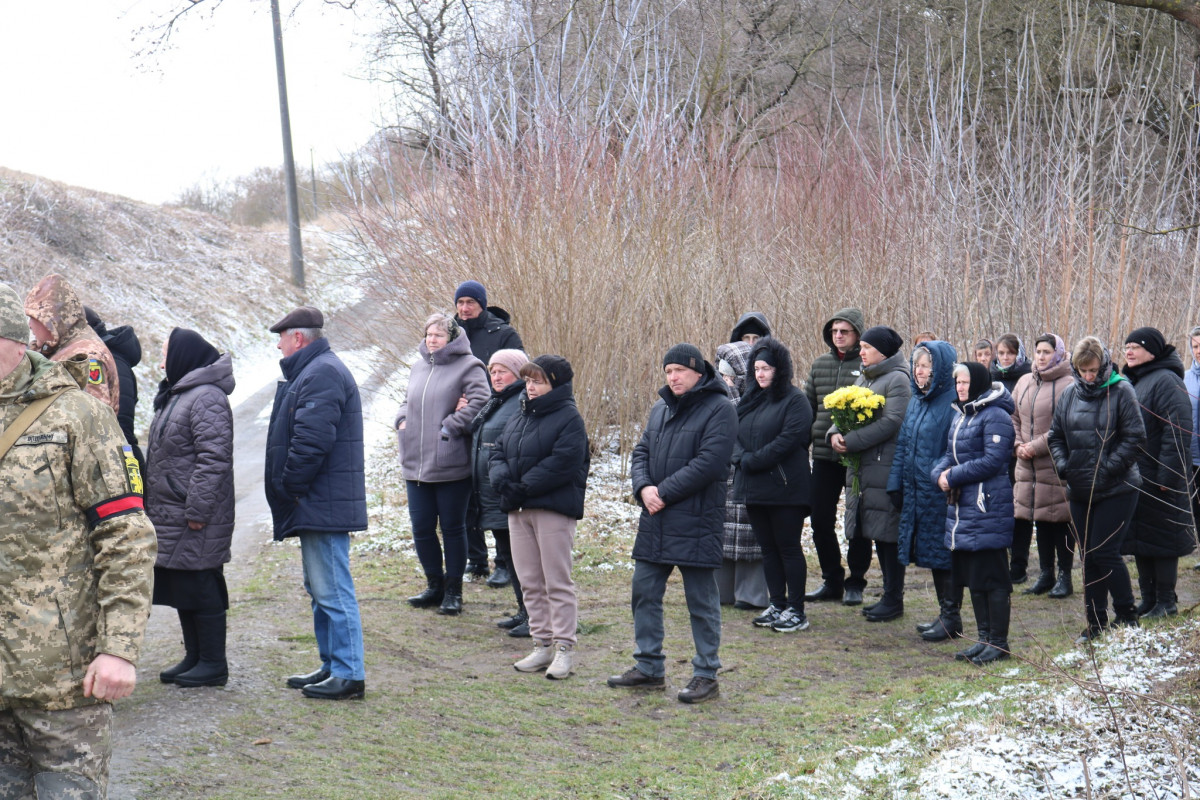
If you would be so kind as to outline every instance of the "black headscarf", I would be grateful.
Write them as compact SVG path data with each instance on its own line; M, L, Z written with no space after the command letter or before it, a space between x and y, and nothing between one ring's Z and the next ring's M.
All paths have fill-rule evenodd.
M970 377L967 401L954 401L961 407L975 401L991 388L993 383L989 369L983 365L973 361L961 362L961 366L965 367Z
M158 410L164 406L173 388L181 379L194 370L211 365L219 359L221 353L198 333L192 330L177 327L173 329L168 339L165 367L166 377L160 383L153 405L154 409Z

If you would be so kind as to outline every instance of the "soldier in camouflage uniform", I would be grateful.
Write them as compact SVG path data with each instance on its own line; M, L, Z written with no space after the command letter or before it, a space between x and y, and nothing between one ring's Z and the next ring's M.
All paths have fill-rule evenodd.
M29 328L33 335L33 349L54 361L65 361L79 354L86 355L87 372L84 389L119 413L120 409L119 379L114 359L109 349L87 323L83 305L72 287L61 275L51 274L42 279L30 292L25 301L25 313L29 318Z
M0 283L0 437L11 428L21 434L0 458L0 798L104 798L111 752L111 703L133 692L136 662L149 612L157 538L142 508L140 472L112 413L82 390L90 360L82 355L58 364L26 349L27 322L20 299L11 288ZM47 396L55 399L23 432L13 426L27 406Z

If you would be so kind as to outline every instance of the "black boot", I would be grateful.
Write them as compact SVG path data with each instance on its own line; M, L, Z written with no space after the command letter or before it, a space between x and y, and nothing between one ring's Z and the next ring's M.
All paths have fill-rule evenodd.
M427 585L425 590L418 594L409 598L407 602L414 608L428 608L439 606L443 600L445 580L439 576L432 576L426 575Z
M444 615L457 615L461 613L462 609L462 583L461 579L448 578L445 582L445 589L443 598L437 613Z
M989 645L990 629L990 611L987 600L987 592L971 591L972 606L977 626L977 642L970 647L955 654L955 659L962 661L970 660L978 656Z
M961 588L955 591L951 572L938 570L935 574L940 573L941 581L944 585L942 594L941 612L935 626L921 634L922 639L929 641L943 641L947 639L962 636L963 630L960 610Z
M1157 603L1155 564L1155 559L1142 556L1136 556L1135 561L1138 571L1138 588L1142 599L1135 609L1137 616L1145 615L1153 609Z
M176 676L173 682L179 687L225 686L228 679L228 666L226 658L226 612L222 611L194 612L194 619L197 637L199 659L193 668Z
M199 660L199 649L193 611L178 610L178 615L180 622L185 650L185 654L182 660L174 666L159 673L160 681L164 683L173 683L177 676L193 668Z
M1178 558L1162 558L1155 559L1156 605L1143 615L1146 619L1156 619L1171 616L1175 616L1178 612L1176 591L1178 570Z
M986 599L990 625L987 646L976 655L968 659L974 664L980 665L1010 658L1008 635L1011 609L1010 594L1007 589L997 589L986 593Z
M1048 597L1059 599L1068 597L1073 594L1073 583L1071 573L1069 569L1060 569L1057 580L1054 585L1048 593Z
M1025 589L1023 593L1029 595L1041 595L1046 593L1052 589L1055 585L1056 581L1053 569L1047 569L1043 568L1038 578L1035 583Z
M876 544L880 551L880 564L884 582L884 592L881 601L864 614L869 622L880 622L893 620L903 616L904 579L906 567L898 561L898 547L894 544Z

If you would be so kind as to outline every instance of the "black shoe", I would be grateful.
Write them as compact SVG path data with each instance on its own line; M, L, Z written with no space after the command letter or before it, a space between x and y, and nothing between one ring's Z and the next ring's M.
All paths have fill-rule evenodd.
M982 665L996 661L1008 659L1010 655L1007 648L1007 643L992 644L990 643L976 655L967 659L971 663L977 665Z
M1135 609L1135 613L1140 617L1148 615L1157 604L1156 599L1152 596L1144 597Z
M286 681L287 687L295 689L301 689L309 685L319 683L329 678L331 674L328 669L321 667L314 671L306 674L301 674L290 676Z
M1024 567L1010 567L1010 581L1015 585L1025 583L1028 579L1027 569Z
M963 630L961 620L939 618L932 628L922 631L920 635L923 640L932 642L941 641L957 637L961 637Z
M321 682L304 686L301 690L303 695L308 698L333 700L354 699L363 699L365 695L365 681L347 679L332 676Z
M1065 570L1060 570L1054 587L1047 593L1050 598L1060 599L1068 597L1073 594L1073 585L1071 573Z
M1037 581L1023 591L1023 594L1032 595L1041 595L1046 593L1055 586L1056 580L1052 570L1043 570L1038 577Z
M464 572L464 579L477 578L486 578L490 575L490 571L486 563L468 563Z
M460 614L463 606L461 593L455 593L448 590L444 595L441 605L437 610L437 614L454 616Z
M733 608L739 610L759 610L764 608L767 606L761 606L742 600L736 600L732 605Z
M517 627L522 624L527 622L528 618L524 612L518 610L518 613L506 618L497 621L495 624L502 629L512 629Z
M173 682L178 686L186 688L203 687L214 687L225 686L228 680L228 669L227 662L223 661L216 662L200 660L192 669L176 676Z
M1103 627L1099 626L1088 626L1075 640L1075 645L1083 645L1102 636L1104 631Z
M844 602L844 590L842 587L832 586L827 582L823 582L818 588L811 592L805 594L805 602L820 602L825 601Z
M511 575L507 567L503 566L497 566L495 570L487 580L486 585L492 588L502 588L511 584Z
M616 688L637 688L660 689L665 688L665 680L663 676L654 677L647 675L636 668L632 668L621 674L609 677L606 682L609 687Z
M1141 616L1144 619L1158 619L1177 615L1178 611L1177 604L1173 603L1169 604L1158 603L1153 607Z
M516 638L530 638L531 634L528 619L526 619L518 625L507 631L508 636Z
M845 588L842 600L842 604L846 606L857 606L863 604L863 593L861 589Z
M940 615L933 620L933 621L925 623L918 623L915 627L916 631L922 634L927 631L932 630L940 624L941 619Z
M881 602L873 607L869 613L864 613L868 622L882 622L894 620L903 616L903 603L890 603L886 604Z
M433 578L427 576L427 587L420 593L408 598L407 602L414 608L430 608L438 606L442 603L444 595L444 578Z
M684 690L678 693L677 698L680 702L688 704L701 703L719 696L719 685L717 679L698 676L693 676Z
M191 669L198 663L199 657L194 651L186 655L183 659L174 666L160 672L159 676L161 683L174 683L176 677L185 672Z

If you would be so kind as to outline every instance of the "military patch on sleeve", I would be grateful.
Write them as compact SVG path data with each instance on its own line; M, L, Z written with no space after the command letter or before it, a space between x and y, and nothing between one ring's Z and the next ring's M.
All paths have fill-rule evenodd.
M102 363L96 359L91 359L88 363L88 373L87 382L92 385L97 385L105 383L105 377Z
M130 488L132 492L138 495L143 495L144 486L139 464L129 444L122 447L122 454Z

